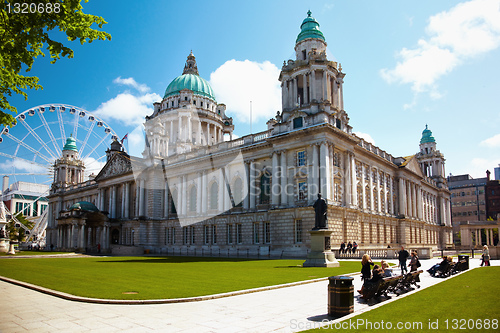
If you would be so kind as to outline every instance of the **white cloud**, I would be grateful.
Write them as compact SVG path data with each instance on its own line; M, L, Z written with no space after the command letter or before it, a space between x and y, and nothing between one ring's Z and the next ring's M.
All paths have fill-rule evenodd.
M437 89L436 82L440 77L449 73L466 60L500 47L500 0L474 0L459 4L447 11L442 12L430 17L428 26L426 28L427 37L419 40L415 49L404 48L397 53L400 59L394 69L383 69L379 72L383 78L390 83L396 82L406 84L412 84L412 90L417 93L430 91L431 97L435 99L441 97Z
M144 93L148 92L151 89L146 85L137 83L132 77L128 78L123 78L119 77L115 79L114 78L113 83L118 84L130 86L138 90L139 92Z
M145 145L145 141L144 137L145 135L144 131L144 127L141 125L136 127L133 131L129 133L128 138L128 143L124 143L128 148L128 153L132 156L137 156L142 157L142 152L144 151Z
M494 168L500 164L500 158L487 159L483 158L474 158L469 162L469 166L466 167L467 172L474 178L479 178L486 177L486 170L489 170L493 175Z
M126 125L135 125L142 124L145 120L145 116L152 114L153 110L152 106L153 102L161 101L161 97L155 93L148 93L137 96L127 92L119 94L115 97L101 104L93 113L104 120L109 120L111 119L116 120Z
M83 180L87 180L89 175L93 173L95 175L97 175L101 170L104 166L106 162L105 159L96 160L96 159L91 157L87 157L83 159L83 161L85 166L85 170L84 175L85 179Z
M36 164L28 162L30 161L19 159L6 159L4 163L0 163L0 170L2 170L14 173L18 171L23 171L27 173L42 174L49 174L50 172L49 168Z
M375 141L373 139L369 134L360 132L354 132L355 135L374 145L375 145Z
M276 66L268 61L260 63L247 60L243 61L237 61L233 59L226 62L210 75L210 83L216 95L218 102L226 104L228 108L226 113L230 116L238 118L239 122L250 123L250 101L252 101L252 121L267 120L273 117L276 113L276 111L281 109L281 89L278 79L280 71Z
M140 94L134 94L128 91L119 94L115 97L101 104L93 113L104 120L116 120L126 125L137 125L142 124L145 120L145 116L153 114L153 103L156 102L161 101L162 97L155 93L147 93L150 89L147 85L138 83L132 78L124 78L118 77L112 81L116 84L131 86L136 89Z
M494 147L500 147L500 134L497 134L492 137L482 141L482 142L479 144L483 146Z

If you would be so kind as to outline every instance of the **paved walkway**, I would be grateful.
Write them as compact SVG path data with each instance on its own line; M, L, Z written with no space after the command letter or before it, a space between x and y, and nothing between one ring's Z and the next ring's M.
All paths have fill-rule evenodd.
M51 296L5 282L0 282L0 331L5 333L30 331L43 332L145 332L153 331L162 332L281 332L294 332L302 328L317 326L327 318L327 292L328 280L318 282L285 288L198 302L150 305L117 305L95 304L70 301ZM443 281L443 279L430 277L425 270L441 260L438 259L422 260L421 288L406 295ZM355 315L401 298L403 295L371 306L359 301L357 292L355 292ZM354 277L355 290L361 287L360 277L358 273ZM471 268L479 267L479 259L470 259ZM496 260L491 264L498 265Z

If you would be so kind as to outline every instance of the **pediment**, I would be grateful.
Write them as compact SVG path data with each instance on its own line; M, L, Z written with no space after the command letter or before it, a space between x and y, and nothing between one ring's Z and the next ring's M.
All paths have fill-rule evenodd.
M98 174L95 179L97 181L113 177L132 172L132 167L130 159L128 155L123 153L117 153L108 161Z
M402 165L404 168L420 176L420 177L424 177L424 175L416 158L414 154L413 156L412 156L405 158L406 160Z

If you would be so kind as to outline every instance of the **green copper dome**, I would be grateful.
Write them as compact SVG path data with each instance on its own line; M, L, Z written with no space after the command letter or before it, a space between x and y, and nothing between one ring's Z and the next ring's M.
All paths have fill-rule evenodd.
M89 202L85 201L81 201L72 205L69 210L79 209L83 211L98 212L99 212L98 208L93 204Z
M198 75L194 74L184 74L174 79L168 86L165 92L164 97L165 98L179 93L181 90L186 89L193 91L193 93L199 95L213 99L215 102L215 96L213 91L209 83Z
M76 141L71 135L68 139L67 137L66 143L63 148L63 150L75 151L78 152L78 150L76 145Z
M426 127L422 133L422 137L420 141L420 144L433 142L434 143L436 142L434 137L432 136L432 132L429 130L427 124Z
M321 39L321 40L325 41L325 38L323 34L319 29L319 23L312 17L311 16L311 11L308 11L308 16L303 21L301 25L301 31L298 36L296 40L296 43L309 38Z

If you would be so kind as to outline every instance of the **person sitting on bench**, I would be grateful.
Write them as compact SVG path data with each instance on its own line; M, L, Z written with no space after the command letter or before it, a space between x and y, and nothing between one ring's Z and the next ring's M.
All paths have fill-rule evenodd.
M383 269L384 273L384 277L390 277L394 276L394 274L392 268L389 267L388 263L384 260L382 260L381 263L381 268Z
M438 270L443 272L448 264L448 260L447 256L443 256L441 262L433 266L428 270L426 271L433 277L435 277L435 275Z
M361 298L365 298L365 297L364 293L365 289L371 289L375 287L378 282L384 278L383 273L384 275L383 269L378 265L374 265L374 267L372 271L372 277L369 279L364 281L364 283L362 287L358 292L361 294Z

